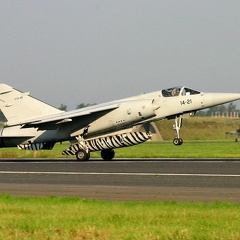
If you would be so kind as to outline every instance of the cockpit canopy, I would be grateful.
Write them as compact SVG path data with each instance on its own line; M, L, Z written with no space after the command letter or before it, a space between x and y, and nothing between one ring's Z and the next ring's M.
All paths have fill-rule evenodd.
M186 87L173 87L171 88L170 88L162 90L162 96L165 97L171 97L180 96L193 95L200 94L200 92Z

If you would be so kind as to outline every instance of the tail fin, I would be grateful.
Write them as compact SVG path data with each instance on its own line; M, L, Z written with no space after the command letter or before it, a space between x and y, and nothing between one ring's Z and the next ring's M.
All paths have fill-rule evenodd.
M12 124L17 124L27 120L45 116L62 112L58 109L51 106L32 97L31 97L29 92L25 93L23 93L5 84L0 84L0 109L9 123Z

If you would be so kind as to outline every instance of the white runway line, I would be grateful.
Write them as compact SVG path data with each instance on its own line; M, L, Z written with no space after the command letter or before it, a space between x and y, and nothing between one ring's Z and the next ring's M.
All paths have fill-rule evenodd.
M132 176L183 176L202 177L240 177L240 175L230 174L197 174L186 173L188 174L181 173L177 174L179 173L107 173L87 172L42 172L24 171L0 171L0 174L33 174L52 175L113 175Z

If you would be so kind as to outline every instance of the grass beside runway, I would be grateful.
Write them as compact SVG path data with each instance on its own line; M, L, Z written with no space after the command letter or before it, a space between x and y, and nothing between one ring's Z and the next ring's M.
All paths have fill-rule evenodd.
M135 146L131 148L120 149L116 149L116 157L120 158L125 156L129 158L135 158L133 157L142 158L240 158L240 144L232 141L198 141L190 140L184 142L181 146L177 146L173 145L172 141L156 142L148 142L144 144Z
M235 142L231 139L227 140L209 140L205 141L201 140L192 140L184 141L183 145L179 146L173 145L172 141L168 141L158 142L151 141L138 145L130 147L115 149L115 158L240 158L240 142ZM70 157L61 155L62 151L69 147L69 142L65 142L62 144L56 144L53 150L31 151L19 150L16 148L4 148L0 149L0 158L72 158ZM91 158L100 158L100 152L91 152Z
M76 198L59 198L55 197L41 198L26 198L1 195L0 200L0 239L82 239L109 239L113 240L134 239L214 239L240 239L240 205L231 203L187 203L165 202L114 202L83 200Z

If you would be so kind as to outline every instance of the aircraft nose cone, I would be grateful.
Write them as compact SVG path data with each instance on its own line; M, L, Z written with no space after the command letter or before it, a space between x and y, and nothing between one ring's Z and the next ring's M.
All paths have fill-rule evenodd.
M205 107L209 107L226 103L238 100L240 99L240 93L208 93L206 94L205 103Z

